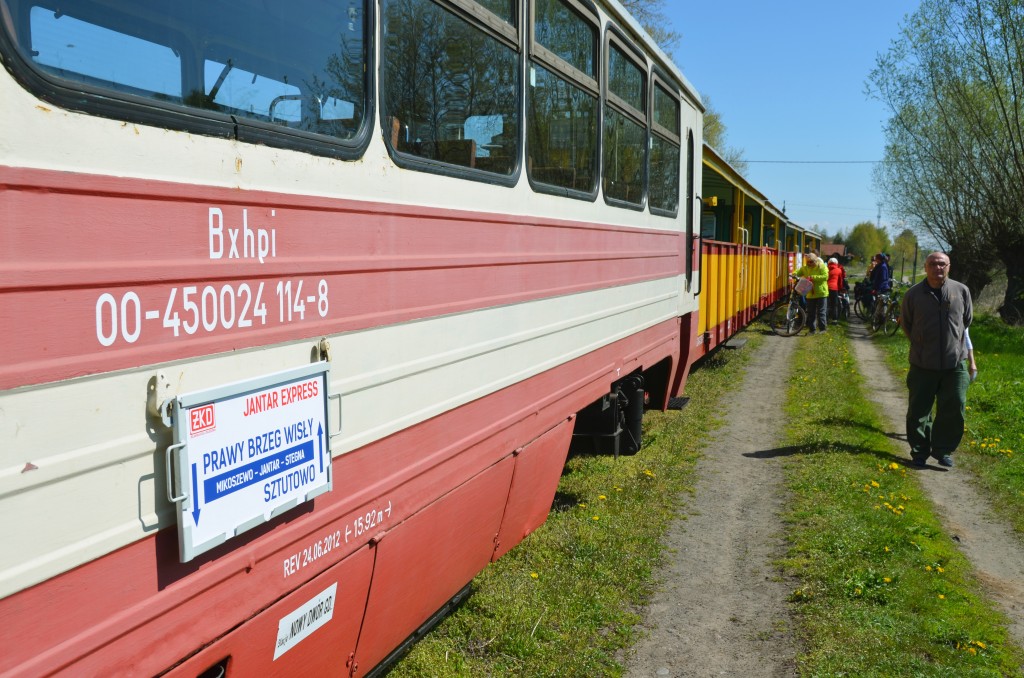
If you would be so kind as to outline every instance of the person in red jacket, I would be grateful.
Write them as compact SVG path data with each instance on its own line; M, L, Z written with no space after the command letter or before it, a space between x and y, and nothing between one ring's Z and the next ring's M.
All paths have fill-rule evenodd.
M833 324L838 324L839 312L839 293L846 288L845 270L839 263L837 259L834 257L828 260L828 304L829 318Z

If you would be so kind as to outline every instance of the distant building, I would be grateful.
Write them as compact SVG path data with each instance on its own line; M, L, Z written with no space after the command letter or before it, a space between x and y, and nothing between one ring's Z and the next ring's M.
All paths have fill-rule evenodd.
M839 244L823 241L821 244L821 250L820 254L826 261L833 256L842 261L847 258L847 248L845 244Z

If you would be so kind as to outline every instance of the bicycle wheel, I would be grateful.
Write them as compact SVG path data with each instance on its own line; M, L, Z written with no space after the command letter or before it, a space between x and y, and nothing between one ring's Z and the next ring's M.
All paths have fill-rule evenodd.
M870 305L860 299L856 299L854 306L854 313L863 321L868 321L870 317Z
M836 317L836 321L847 321L849 318L849 312L850 312L848 300L844 299L843 297L839 297L837 301Z
M890 336L894 335L900 327L900 308L895 305L891 305L885 317L884 328L885 333Z
M870 330L872 333L877 332L884 327L887 313L885 308L879 307L872 313L869 325Z
M799 305L788 303L780 303L773 311L770 318L770 325L773 332L780 336L792 336L796 334L803 328L806 318L806 313Z

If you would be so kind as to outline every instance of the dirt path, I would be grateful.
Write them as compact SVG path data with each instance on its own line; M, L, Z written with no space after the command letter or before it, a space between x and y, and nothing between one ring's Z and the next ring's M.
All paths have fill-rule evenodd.
M1008 526L996 517L986 496L974 486L967 471L959 468L947 470L930 460L927 467L917 471L922 485L934 504L947 532L958 543L961 550L972 563L988 595L1010 618L1010 635L1019 646L1024 647L1024 545ZM905 425L903 418L906 408L906 387L898 380L871 380L874 390L871 398L878 403L881 415L888 420L888 435L903 442L900 450L909 457L909 447L905 442ZM860 371L865 375L887 374L881 352L870 339L863 325L855 324L850 326L849 332Z
M627 677L795 676L796 646L786 600L793 587L782 580L772 563L786 553L779 514L784 497L782 460L769 453L779 441L786 381L794 340L767 335L746 374L725 404L726 422L698 464L698 483L694 495L687 503L687 519L678 521L667 536L668 564L662 575L662 586L647 611L643 629L646 633L627 665ZM948 531L971 561L988 595L1010 618L1010 637L1024 647L1024 543L994 516L989 504L960 467L949 471L932 463L916 472ZM906 387L898 380L878 378L868 380L891 439L905 441L902 416L906 408ZM881 354L861 325L853 324L848 330L862 375L888 375ZM904 441L901 451L910 457Z
M757 351L744 378L725 404L726 422L698 464L699 482L687 508L688 519L677 522L667 537L668 567L662 575L662 587L647 611L644 630L648 632L628 664L627 677L732 676L794 676L796 647L791 635L786 599L792 588L781 580L772 562L785 554L779 513L783 503L783 474L781 458L757 454L775 448L783 421L782 408L794 340L770 335Z

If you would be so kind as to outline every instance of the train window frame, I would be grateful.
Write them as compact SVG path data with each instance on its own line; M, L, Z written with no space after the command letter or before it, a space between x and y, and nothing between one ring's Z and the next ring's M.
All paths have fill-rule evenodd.
M647 195L649 211L655 215L673 218L677 216L682 199L680 183L682 179L682 120L683 110L680 92L681 87L657 68L653 68L650 79L649 96L650 100L649 107L650 112L649 125L650 142L648 146L647 176ZM675 208L670 210L654 204L652 197L653 174L651 165L654 154L654 146L658 139L675 146L678 164L676 174ZM657 108L657 96L659 89L676 105L676 127L674 131L664 126L658 121Z
M536 7L538 0L527 0L526 22L527 46L525 57L526 76L524 103L524 155L527 179L534 192L592 202L596 200L600 188L601 130L603 105L600 84L601 62L601 22L596 7L587 0L551 0L558 2L591 29L593 44L590 59L594 72L593 76L583 71L540 42L537 36ZM593 146L594 158L590 186L588 191L545 181L535 176L532 167L532 158L530 136L530 98L536 83L537 67L551 74L583 96L590 96L594 102L593 123L594 127Z
M638 211L646 211L649 189L649 179L648 174L651 139L650 118L650 103L651 73L648 67L646 55L632 42L616 24L609 22L606 27L602 58L604 74L602 80L603 104L601 135L602 142L600 184L605 203L614 207ZM633 202L609 196L606 187L607 181L605 155L608 150L605 135L605 127L608 123L610 112L618 114L639 125L643 132L643 151L640 202ZM619 52L636 67L642 77L643 91L640 97L645 110L640 110L611 90L611 60L613 48Z
M59 75L32 61L21 43L29 44L32 29L30 19L34 7L63 16L55 0L33 0L21 3L16 13L6 0L0 13L0 53L7 68L21 86L38 99L68 110L99 117L183 132L345 160L356 160L362 157L371 137L375 112L375 87L372 64L375 52L376 30L374 23L373 0L360 0L362 39L362 102L353 102L354 107L362 103L362 117L354 134L347 138L282 125L187 104L185 93L195 74L196 62L201 70L206 56L204 43L188 38L184 29L176 30L160 25L164 34L173 38L167 46L179 53L182 61L182 102L175 102ZM144 16L124 10L112 22L91 24L111 31L110 25L118 23L135 27L157 27L156 16ZM75 18L89 15L86 11L74 13ZM126 32L129 37L140 37Z
M390 112L385 91L387 84L387 37L382 35L379 51L378 70L378 110L382 137L389 156L397 166L406 169L501 186L511 187L518 183L521 173L524 132L523 92L523 48L522 9L524 0L516 0L511 14L514 23L507 22L484 6L472 0L415 0L433 5L503 46L512 50L515 62L514 75L516 79L513 104L509 109L518 119L513 146L510 150L511 170L506 174L448 162L407 152L399 148L398 140L401 130L401 119ZM386 0L380 0L380 21L382 34L386 29ZM490 116L468 116L466 122L473 118Z

